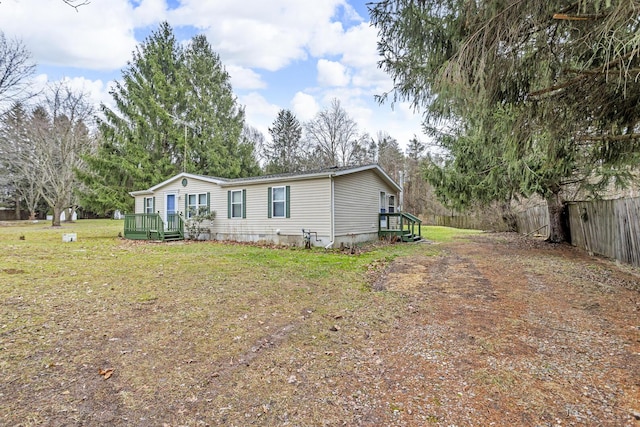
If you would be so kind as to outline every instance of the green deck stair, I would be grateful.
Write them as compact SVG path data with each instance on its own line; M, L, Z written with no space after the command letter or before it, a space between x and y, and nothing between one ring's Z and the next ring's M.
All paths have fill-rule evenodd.
M422 221L417 217L407 212L396 212L392 213L380 213L379 215L378 234L380 238L394 236L399 240L403 242L416 242L421 240L421 225Z
M177 214L171 214L167 215L167 224L163 221L159 213L154 214L125 214L124 237L130 239L139 240L143 240L164 241L162 242L184 240L184 222L181 216Z

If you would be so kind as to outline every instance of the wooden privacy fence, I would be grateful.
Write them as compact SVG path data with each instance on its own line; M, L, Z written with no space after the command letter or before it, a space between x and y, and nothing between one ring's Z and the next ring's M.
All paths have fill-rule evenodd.
M571 241L573 245L586 250L591 253L601 255L640 267L640 198L627 198L623 199L580 202L570 202L567 206ZM539 234L543 236L548 236L548 213L546 205L540 205L517 214L518 232L525 234Z
M528 209L522 212L516 213L516 223L518 232L529 235L539 235L547 238L549 235L549 222L548 209L546 204L540 205Z
M640 198L626 198L628 199L607 200L588 202L573 202L568 205L572 244L593 253L606 256L636 266L640 266Z

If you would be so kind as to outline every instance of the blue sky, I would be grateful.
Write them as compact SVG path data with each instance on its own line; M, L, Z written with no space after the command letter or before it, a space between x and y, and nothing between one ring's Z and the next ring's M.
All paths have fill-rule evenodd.
M392 84L390 78L377 68L376 29L370 26L366 0L274 0L267 2L261 0L94 0L76 10L65 5L62 0L5 0L0 3L0 27L7 37L21 38L38 64L35 86L67 78L77 89L87 92L97 103L111 104L109 86L119 78L136 45L165 19L171 24L179 40L186 43L193 34L205 34L231 76L231 82L240 103L245 106L247 122L269 136L267 131L280 109L291 109L302 122L310 119L319 111L329 106L331 99L338 98L349 115L358 123L360 131L374 136L380 131L388 132L404 146L415 133L423 142L427 138L421 134L420 116L412 111L406 103L377 105L373 96L390 89Z

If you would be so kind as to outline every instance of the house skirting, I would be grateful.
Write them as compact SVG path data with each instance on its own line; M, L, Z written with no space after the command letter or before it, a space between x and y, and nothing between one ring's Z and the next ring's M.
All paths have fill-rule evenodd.
M220 241L232 241L271 244L289 246L305 247L304 237L301 232L297 235L275 234L243 234L218 232L213 234L210 238ZM312 246L325 247L331 242L328 236L316 236L314 233L311 238L311 242Z
M305 247L304 237L301 233L297 235L273 234L246 234L217 232L206 236L206 238L219 241L231 241L257 243L272 244L287 246ZM325 247L329 246L335 248L344 246L351 247L352 245L377 240L378 236L377 233L371 233L353 234L337 236L333 242L333 245L330 236L315 235L311 233L311 245L317 247Z
M368 233L350 234L336 236L333 247L341 247L343 246L350 247L356 244L364 243L378 240L378 235L377 231L372 233Z

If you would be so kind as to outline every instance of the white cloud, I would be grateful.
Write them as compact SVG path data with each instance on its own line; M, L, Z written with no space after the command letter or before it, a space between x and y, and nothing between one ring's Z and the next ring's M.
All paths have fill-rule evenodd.
M324 59L320 59L317 63L318 79L318 83L322 86L347 86L351 79L347 68L339 62L335 62Z
M260 94L255 92L239 97L239 103L245 106L246 123L258 129L268 138L268 128L277 116L278 112L281 108L277 105L271 103Z
M133 33L133 25L131 21L132 8L126 0L113 0L108 2L94 1L76 10L57 1L43 0L4 1L0 5L0 26L6 35L22 39L39 64L60 65L91 69L108 69L119 68L125 64L136 43Z
M165 0L134 0L135 2L140 4L133 10L133 22L136 27L145 27L167 19L167 4Z
M346 4L345 0L328 0L313 2L304 2L297 0L282 0L271 2L260 0L228 1L207 2L199 0L184 0L180 7L170 12L170 21L174 25L192 25L203 31L207 36L214 50L219 53L225 63L250 67L257 67L272 71L278 70L297 60L303 60L307 58L306 48L316 30L325 26L330 22L338 6Z
M248 68L233 65L225 66L225 67L231 78L232 87L235 89L244 89L249 90L266 88L266 84L258 73Z
M320 109L320 107L315 98L311 95L301 92L297 92L293 98L291 102L292 110L297 117L301 122L307 121L312 119Z
M390 105L375 105L374 96L392 88L391 79L377 67L377 31L357 13L352 4L361 10L366 0L323 0L312 2L296 0L215 0L171 0L171 10L167 0L94 0L77 11L67 6L60 0L0 0L0 27L7 36L21 38L41 66L40 72L56 77L71 76L70 84L89 92L92 99L112 106L113 100L107 92L112 79L119 77L118 71L124 67L144 34L155 28L160 21L167 20L173 27L179 42L183 43L195 33L204 33L231 76L231 82L241 104L246 106L247 123L266 133L281 108L291 108L301 122L312 119L321 108L326 108L334 97L340 99L347 112L358 122L359 127L373 135L379 130L387 131L404 145L414 133L420 133L420 118L403 103L395 104L393 111ZM42 85L52 78L42 74L36 80Z
M343 60L347 65L355 67L368 67L375 64L379 58L377 50L377 30L367 23L361 23L360 25L352 27L347 30L341 43L343 51Z
M103 103L108 106L113 106L113 99L109 92L114 82L110 81L106 83L101 80L91 80L83 77L65 78L58 80L52 80L45 74L38 74L33 80L32 85L34 92L43 93L48 85L54 85L61 81L76 93L85 95L94 107L96 113L98 113L100 104Z
M344 29L342 23L338 22L328 22L323 25L317 26L314 30L311 38L309 42L309 49L311 54L316 57L319 57L327 55L338 55L343 53L342 42L344 38Z

